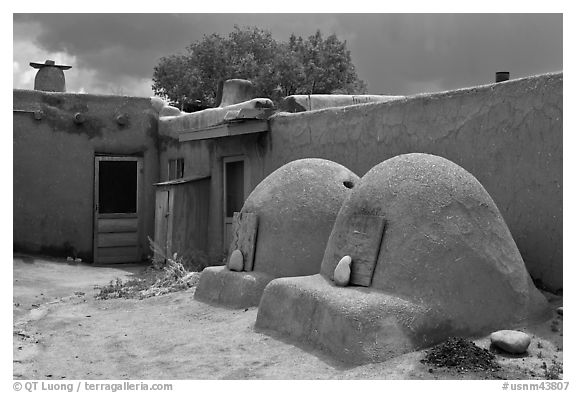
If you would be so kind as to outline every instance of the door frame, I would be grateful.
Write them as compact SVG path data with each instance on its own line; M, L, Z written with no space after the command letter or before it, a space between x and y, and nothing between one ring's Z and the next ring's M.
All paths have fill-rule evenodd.
M223 245L222 251L227 251L228 246L227 241L227 224L232 224L233 217L228 218L226 214L227 212L227 204L226 200L227 190L227 183L226 166L228 163L244 161L244 180L243 184L244 188L244 192L243 199L246 200L251 191L250 188L250 169L249 160L246 155L234 155L230 156L222 157L222 174L223 184L222 191L223 189L222 198L222 217L223 229L222 233Z
M98 264L98 218L138 218L138 230L137 234L138 244L138 259L141 260L142 252L140 241L140 231L141 225L140 220L141 216L142 178L143 158L135 156L111 155L102 155L96 154L94 157L94 183L93 206L93 263ZM136 213L115 213L99 214L99 163L102 161L134 161L137 163L136 202Z

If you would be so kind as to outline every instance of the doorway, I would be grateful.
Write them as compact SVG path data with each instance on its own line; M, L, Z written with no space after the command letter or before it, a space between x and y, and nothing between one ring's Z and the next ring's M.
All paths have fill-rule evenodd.
M249 174L248 161L245 156L234 156L223 158L223 182L224 204L223 208L224 222L223 251L228 253L228 248L232 239L232 231L234 212L240 212L247 197L250 191L249 184Z
M139 226L140 196L142 165L142 158L136 157L112 156L95 156L94 229L94 264L128 263L141 261L141 252L139 240Z

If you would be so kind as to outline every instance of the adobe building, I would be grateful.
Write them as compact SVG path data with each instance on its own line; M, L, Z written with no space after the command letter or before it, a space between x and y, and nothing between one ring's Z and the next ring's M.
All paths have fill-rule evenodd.
M147 237L154 235L154 185L159 177L157 129L158 115L149 98L66 93L63 70L71 67L55 65L51 60L40 66L34 90L13 90L13 165L14 220L13 224L14 250L19 251L77 258L102 264L141 261L149 252Z
M252 190L267 176L288 162L309 157L333 161L362 176L375 165L396 155L417 152L437 155L448 159L474 175L493 198L507 224L531 276L550 289L562 289L562 73L553 73L445 92L404 97L386 96L292 96L275 108L270 99L254 97L249 85L236 80L225 85L221 106L186 114L156 98L123 97L34 90L14 90L14 250L80 257L85 260L106 263L139 259L150 255L147 237L157 237L168 252L180 252L186 248L199 248L210 256L210 264L222 264L227 255L233 211L241 208ZM107 185L131 197L117 198Z
M211 178L207 197L210 201L207 233L209 253L225 258L230 238L226 229L232 219L228 204L243 205L233 198L246 199L252 189L269 174L286 163L303 158L320 158L337 162L361 176L376 164L397 155L415 152L434 154L448 159L474 175L494 200L509 228L531 276L550 289L562 288L562 73L553 73L445 92L404 97L387 97L379 102L358 103L359 98L348 95L348 100L330 104L342 106L318 109L300 98L300 106L292 105L295 113L278 111L269 115L266 100L260 99L246 103L247 107L223 113L217 123L195 128L202 113L180 114L159 119L160 177L164 181L170 165L179 160L183 163L184 176ZM280 108L290 109L290 105L279 104ZM297 101L290 96L284 101Z

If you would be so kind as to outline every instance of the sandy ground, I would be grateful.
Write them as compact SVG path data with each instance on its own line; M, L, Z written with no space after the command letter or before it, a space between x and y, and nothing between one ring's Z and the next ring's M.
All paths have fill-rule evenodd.
M425 355L424 351L410 353L383 363L355 366L343 364L314 350L252 330L258 309L234 310L215 307L195 301L192 290L140 300L122 299L96 300L94 285L102 285L117 277L127 278L142 267L102 268L21 256L14 256L14 300L13 373L15 379L346 379L544 379L544 362L548 368L556 361L562 364L562 317L558 316L540 325L522 329L533 335L528 354L518 357L496 354L502 368L496 372L458 372L432 368L419 362ZM548 295L554 308L562 304L562 298ZM489 348L489 338L474 340L480 347Z

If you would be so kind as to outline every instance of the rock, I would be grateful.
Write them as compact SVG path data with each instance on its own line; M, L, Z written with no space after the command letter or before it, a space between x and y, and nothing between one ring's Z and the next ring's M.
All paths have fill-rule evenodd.
M563 306L559 307L556 309L556 310L559 315L563 315Z
M228 262L228 269L232 271L238 271L238 272L243 270L244 264L242 252L239 250L234 250L231 254L230 258Z
M337 286L348 286L350 279L350 274L351 272L350 265L352 261L351 257L347 255L342 258L338 263L334 271L334 281Z
M520 354L525 352L530 344L531 339L529 335L525 333L519 331L509 330L501 330L491 334L490 337L491 343L495 346L507 352L515 354Z

